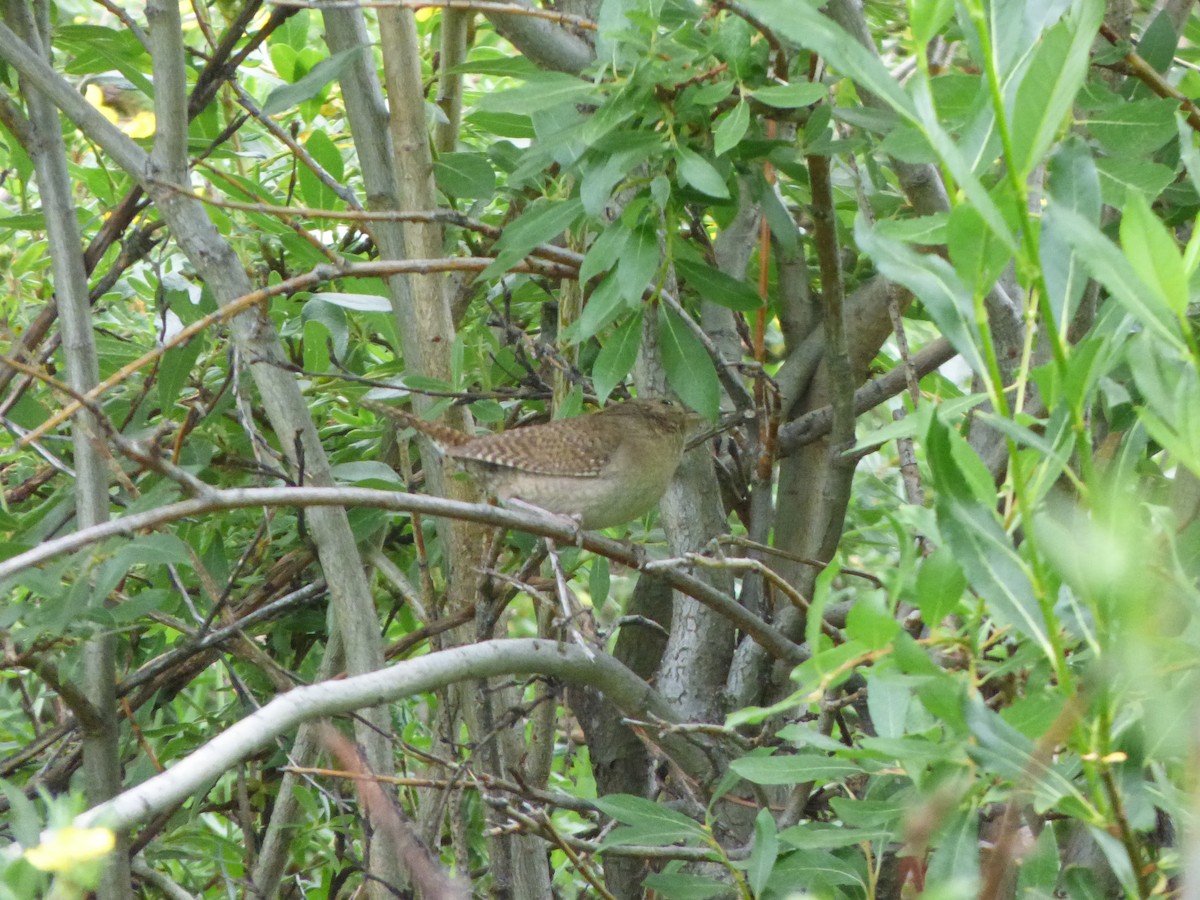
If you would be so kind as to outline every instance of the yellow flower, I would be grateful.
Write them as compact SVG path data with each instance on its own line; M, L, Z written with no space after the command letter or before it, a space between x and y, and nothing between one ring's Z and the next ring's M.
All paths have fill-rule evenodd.
M110 852L115 845L115 835L111 830L99 828L83 829L68 827L50 832L39 845L24 851L25 859L37 869L48 872L68 872L80 864L99 858Z

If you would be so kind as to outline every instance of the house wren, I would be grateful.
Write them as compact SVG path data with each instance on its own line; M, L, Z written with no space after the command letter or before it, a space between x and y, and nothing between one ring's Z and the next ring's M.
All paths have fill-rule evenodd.
M365 407L425 433L483 485L486 491L502 499L520 500L553 513L577 517L583 529L596 529L624 523L649 511L659 501L681 460L685 439L696 417L679 405L656 399L638 399L608 406L599 412L474 438L374 401L361 401Z

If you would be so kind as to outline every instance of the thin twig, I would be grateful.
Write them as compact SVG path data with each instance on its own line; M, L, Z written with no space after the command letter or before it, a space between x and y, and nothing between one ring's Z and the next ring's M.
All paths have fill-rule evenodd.
M595 22L584 17L555 11L512 4L487 2L483 0L318 0L269 0L275 6L323 10L330 9L387 9L398 8L414 10L429 8L465 10L491 14L522 16L544 19L584 30L596 31L598 26Z
M1149 63L1135 51L1131 50L1122 58L1134 77L1146 84L1152 92L1161 97L1178 101L1184 111L1187 122L1195 130L1200 131L1200 108L1188 97L1179 91L1162 77ZM1116 47L1125 40L1106 23L1101 23L1100 34Z

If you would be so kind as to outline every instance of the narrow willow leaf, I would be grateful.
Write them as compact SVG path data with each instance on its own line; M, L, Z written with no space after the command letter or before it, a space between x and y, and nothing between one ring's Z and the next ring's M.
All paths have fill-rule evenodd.
M1178 351L1182 351L1184 347L1174 319L1166 305L1155 300L1157 292L1144 283L1129 261L1111 241L1091 222L1078 213L1058 203L1052 202L1042 215L1052 221L1093 277L1104 285L1112 296L1136 319Z
M719 411L720 388L713 361L699 340L676 314L661 304L659 310L658 333L664 366L669 384L686 404L710 420L715 420Z
M1088 70L1091 44L1103 15L1103 3L1099 0L1086 0L1080 7L1071 22L1063 22L1044 34L1024 75L1013 107L1018 113L1012 117L1012 138L1016 168L1023 179L1041 161L1054 138L1063 127Z
M755 896L761 896L774 868L779 853L779 840L775 821L769 809L764 808L760 810L755 819L753 844L747 870L748 879Z
M357 46L337 53L319 62L305 75L295 83L281 86L271 91L263 104L263 112L269 116L291 108L318 95L325 86L336 79L366 50L366 46Z
M751 285L730 276L702 262L679 258L676 261L676 270L680 277L704 299L712 303L739 311L748 311L760 308L763 304L762 299Z
M798 108L810 105L824 98L828 92L828 88L824 84L808 82L798 82L791 84L766 87L753 92L751 96L756 100L766 105L778 108Z
M1060 333L1065 334L1085 289L1088 279L1082 262L1062 230L1062 219L1042 218L1038 249L1052 311ZM1092 223L1098 222L1101 204L1099 177L1089 147L1079 138L1071 138L1061 144L1050 159L1048 189L1055 201L1075 211Z
M551 240L570 228L583 212L581 201L577 198L564 201L548 201L534 204L512 224L506 227L496 246L499 251L494 261L480 273L479 280L486 280L502 274L521 260L538 245Z
M478 108L486 112L497 113L513 113L529 115L565 104L574 104L588 99L596 93L596 89L591 83L563 73L545 72L532 76L526 84L485 94L479 99Z
M606 399L613 389L630 371L636 358L641 339L642 315L639 311L617 327L601 348L592 369L593 385L598 399L602 401Z
M1174 238L1153 212L1145 197L1139 192L1130 192L1124 208L1120 228L1120 240L1127 259L1144 282L1154 290L1156 297L1178 316L1187 310L1189 295L1188 279L1179 249Z

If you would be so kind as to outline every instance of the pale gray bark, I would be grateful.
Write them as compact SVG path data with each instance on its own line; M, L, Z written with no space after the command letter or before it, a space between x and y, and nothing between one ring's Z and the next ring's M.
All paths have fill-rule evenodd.
M98 356L93 335L86 272L58 110L48 97L22 77L20 86L26 99L34 144L25 148L34 162L42 209L45 218L68 383L78 393L89 391L99 380ZM92 713L83 720L83 768L88 801L96 805L113 797L121 791L121 765L115 689L115 634L97 634L84 646L80 690ZM74 416L72 439L74 454L76 519L81 530L108 520L107 455L97 447L102 432L92 412L85 409ZM96 895L103 900L132 897L127 837L122 833L106 864ZM23 0L9 4L6 17L36 53L48 59L48 11L44 3L39 3L40 26ZM106 598L94 598L93 602L103 603Z
M495 13L488 13L487 17L491 21L497 32L507 39L524 55L541 68L577 74L589 66L594 61L594 48L587 40L556 23L543 19L526 16ZM515 0L521 6L532 6L525 0Z
M0 56L41 90L121 167L140 181L171 227L172 235L222 305L254 290L239 259L211 222L199 201L163 183L163 178L187 169L178 156L187 146L178 131L186 129L186 104L173 110L160 98L156 116L161 133L153 159L96 111L43 60L37 58L9 29L0 25ZM270 319L253 311L236 316L231 323L232 335L248 364L279 445L295 467L297 446L304 455L305 474L312 485L333 485L328 462L296 380L285 369L286 358ZM378 669L383 663L379 628L369 588L343 508L313 509L307 521L333 600L336 620L346 642L350 672L357 673ZM184 64L178 9L166 5L162 10L162 25L152 37L156 80L163 79L169 97ZM356 733L372 768L381 775L393 772L387 738L390 717L385 709L366 711Z
M473 13L463 10L445 9L442 14L442 33L437 102L447 121L436 123L434 131L434 144L439 153L453 152L457 147L462 111L463 78L453 70L465 61L468 45L468 39Z
M455 682L506 675L539 674L590 686L603 694L629 716L680 723L679 712L644 681L607 654L591 654L579 647L534 639L513 639L492 641L441 651L362 675L300 687L282 695L215 736L212 740L162 773L106 803L75 817L76 827L92 827L101 823L120 831L136 826L187 799L199 788L282 735L288 734L303 722L377 706L444 687ZM707 754L694 738L663 732L661 743L684 770L702 782L714 776Z

